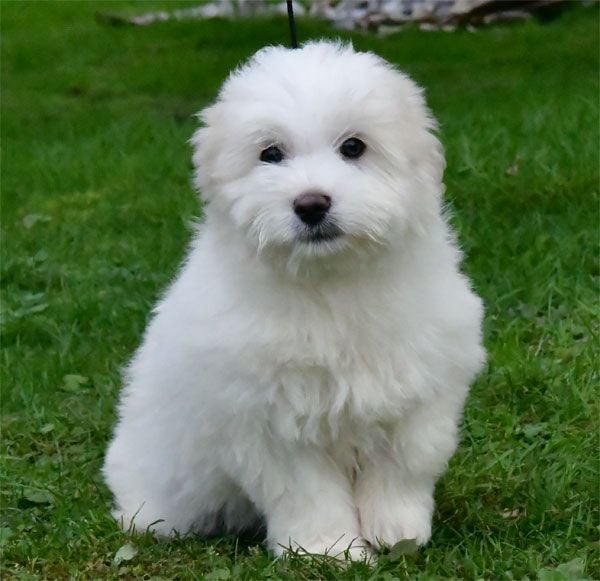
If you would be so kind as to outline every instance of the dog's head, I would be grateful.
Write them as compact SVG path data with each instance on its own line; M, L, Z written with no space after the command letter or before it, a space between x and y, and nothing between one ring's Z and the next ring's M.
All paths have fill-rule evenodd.
M200 113L204 125L193 137L196 184L209 204L207 208L243 234L253 251L285 257L286 262L329 259L341 253L372 253L411 232L423 231L428 220L439 214L444 162L441 145L432 133L436 126L426 107L421 91L409 78L372 53L357 53L350 46L327 42L315 42L296 50L274 47L260 50L248 63L232 73L224 85L216 103Z

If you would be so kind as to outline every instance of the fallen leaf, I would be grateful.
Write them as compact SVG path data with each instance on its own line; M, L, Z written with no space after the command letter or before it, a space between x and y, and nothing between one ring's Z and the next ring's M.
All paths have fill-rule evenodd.
M522 432L525 437L529 439L532 439L545 431L546 425L544 422L539 424L526 424L522 426Z
M503 519L504 518L515 518L520 517L522 513L520 509L516 508L512 509L507 509L503 511L500 513Z
M27 214L22 220L24 227L28 229L32 228L37 222L48 222L52 219L50 216L42 214Z
M23 508L30 508L34 506L45 505L49 505L54 503L54 496L47 490L26 490L23 495L19 501L19 506Z
M392 546L387 556L390 561L399 560L402 556L411 555L418 551L418 547L416 539L403 539Z
M519 171L519 166L520 156L517 156L512 163L505 171L505 175L509 176L513 176L517 174Z
M584 573L585 564L584 559L577 557L570 561L559 565L555 568L544 568L537 572L539 581L572 581L576 580L580 581L589 579L591 578Z
M216 569L206 574L203 578L206 580L211 581L222 581L226 580L230 578L230 571L227 569Z
M89 380L89 378L79 375L73 374L69 374L64 376L63 380L64 382L60 389L63 391L71 392L75 392L79 391L82 385L86 384Z
M5 545L9 538L13 535L13 531L8 527L0 527L0 546L1 546Z
M113 564L118 565L123 562L132 560L138 553L138 549L131 543L127 543L119 548L115 555L113 559Z

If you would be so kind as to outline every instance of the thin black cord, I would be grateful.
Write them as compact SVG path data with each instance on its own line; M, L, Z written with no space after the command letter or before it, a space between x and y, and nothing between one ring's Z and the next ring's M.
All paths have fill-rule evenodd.
M293 4L292 0L287 0L287 11L289 23L290 31L291 43L291 47L294 49L298 48L295 19L294 20Z

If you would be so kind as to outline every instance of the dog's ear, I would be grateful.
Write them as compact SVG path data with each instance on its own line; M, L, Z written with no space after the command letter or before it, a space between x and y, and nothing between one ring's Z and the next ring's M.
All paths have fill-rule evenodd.
M435 198L439 199L444 191L443 176L446 165L443 146L437 136L438 124L426 103L424 90L406 75L382 61L378 61L386 70L385 83L386 91L381 99L381 117L387 120L385 125L380 126L383 141L389 144L388 150L393 158L393 152L401 153L408 163L408 168ZM402 167L402 158L395 161L398 166Z
M429 182L438 195L443 194L443 176L446 165L443 147L437 135L438 129L438 123L427 105L425 97L425 91L409 78L401 73L402 82L408 89L407 101L412 109L411 119L416 122L411 131L413 150L413 162L417 171L425 182Z
M214 180L213 169L216 165L216 160L220 146L218 137L218 133L214 128L214 119L218 114L217 105L213 105L201 111L197 116L200 119L203 126L196 130L189 142L193 148L193 154L192 159L194 168L193 181L195 186L203 198L208 201L212 196Z
M437 135L437 123L423 100L421 108L421 119L427 119L426 123L422 124L411 133L411 147L408 155L415 175L422 191L428 193L437 206L442 203L442 198L445 191L445 186L443 182L446 165L445 155L443 146Z
M433 189L436 195L441 197L444 193L445 187L443 183L443 178L446 165L444 149L442 144L437 136L437 124L433 119L428 109L426 112L432 121L432 126L428 129L427 133L423 138L422 146L423 148L423 154L419 169L423 179L430 182Z

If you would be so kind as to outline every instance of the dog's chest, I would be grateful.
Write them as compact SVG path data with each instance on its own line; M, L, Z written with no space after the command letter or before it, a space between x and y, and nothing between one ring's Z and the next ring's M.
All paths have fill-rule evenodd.
M254 359L256 372L269 395L270 421L274 430L282 437L333 444L339 440L362 447L376 445L375 441L385 437L386 425L393 425L418 398L422 381L417 362L408 358L406 347L386 326L370 321L370 325L356 317L348 316L331 319L314 317L296 321L296 326L274 329L272 337L262 345L258 343Z
M268 302L262 300L232 311L223 319L215 336L220 340L223 352L234 354L229 360L247 380L257 402L264 406L272 431L280 437L315 441L364 440L364 435L378 432L381 426L395 424L418 400L427 395L429 361L423 355L413 320L399 306L396 297L387 299L378 287L361 292L354 288L350 291L329 296L303 293L277 294L275 299Z
M370 447L376 445L372 440L381 438L381 434L388 431L386 426L396 423L410 403L390 384L384 385L379 377L371 376L367 370L358 370L343 366L333 370L320 367L281 367L274 376L271 384L268 409L269 422L274 432L283 439L300 440L320 445L336 447L342 441L346 448L362 448L366 445Z

